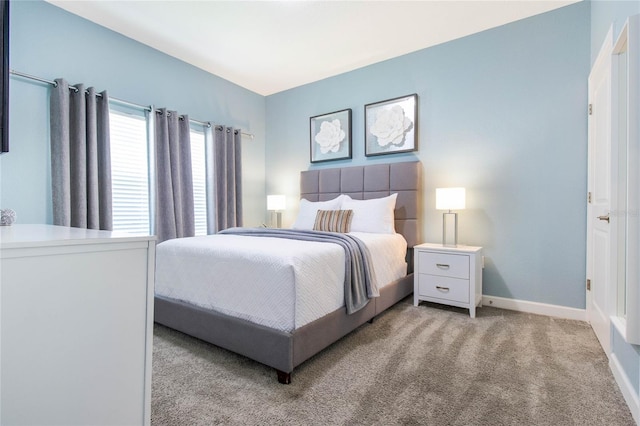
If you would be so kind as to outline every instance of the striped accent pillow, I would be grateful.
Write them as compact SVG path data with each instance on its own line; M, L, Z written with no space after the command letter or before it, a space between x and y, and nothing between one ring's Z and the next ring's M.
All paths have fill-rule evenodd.
M331 232L348 233L350 230L353 214L353 210L318 210L315 221L313 230L320 231Z

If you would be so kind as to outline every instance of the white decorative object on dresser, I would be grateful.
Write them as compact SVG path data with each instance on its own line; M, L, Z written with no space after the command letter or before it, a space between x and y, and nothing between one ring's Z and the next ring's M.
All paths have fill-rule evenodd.
M415 273L414 278L414 305L418 307L419 301L426 301L450 305L469 309L471 318L475 318L476 306L482 306L482 247L462 246L453 247L427 243L414 246Z
M151 368L155 258L155 237L46 225L15 225L0 228L1 335L0 358L2 377L0 407L0 424L131 425L150 425Z

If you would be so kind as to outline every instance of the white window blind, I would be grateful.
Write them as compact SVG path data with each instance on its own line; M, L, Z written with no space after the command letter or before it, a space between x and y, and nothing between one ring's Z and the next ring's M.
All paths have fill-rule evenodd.
M203 130L195 130L192 128L190 133L193 183L194 201L195 235L207 235L207 214L206 185L205 136Z
M148 234L150 231L149 181L147 120L145 116L126 113L110 109L110 118L113 213L113 230Z

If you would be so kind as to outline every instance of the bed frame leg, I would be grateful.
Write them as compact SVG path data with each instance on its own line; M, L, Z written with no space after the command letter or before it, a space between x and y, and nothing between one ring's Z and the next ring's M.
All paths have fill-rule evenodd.
M376 317L375 316L373 317L367 321L369 324L373 324L374 321Z
M290 384L291 382L291 372L287 373L276 369L277 374L278 382L282 384Z

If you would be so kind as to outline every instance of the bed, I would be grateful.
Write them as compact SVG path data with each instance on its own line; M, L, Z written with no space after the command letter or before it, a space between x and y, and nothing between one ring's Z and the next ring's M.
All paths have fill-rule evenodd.
M238 314L236 309L220 309L207 307L206 303L190 302L180 294L156 289L154 316L156 322L252 359L274 368L280 383L290 383L293 369L320 351L407 296L413 292L412 247L420 242L419 236L421 164L417 162L396 163L304 171L300 175L300 198L313 202L332 200L344 193L355 200L372 200L397 194L393 221L396 232L403 237L407 247L405 260L408 267L405 275L379 288L379 297L373 297L363 308L348 314L344 303L336 305L318 318L313 317L301 318L300 309L290 307L286 297L278 295L259 294L252 299L269 298L275 313L282 313L283 319L289 311L290 318L282 324L277 321L277 315L260 321L250 315L259 309L255 306L245 307L246 315ZM197 280L177 270L189 271L189 266L174 267L165 265L162 256L163 248L159 245L156 272L157 283L177 280L188 281ZM252 279L250 274L233 284L233 288L258 286L269 281L275 286L284 280L277 276L266 277L258 268ZM223 245L231 247L238 243L237 238L259 238L231 235L216 235L192 240L196 243L204 238L226 238ZM190 241L180 241L172 244L178 246L193 246ZM233 269L232 260L222 263ZM188 263L191 259L184 256L180 262ZM296 300L302 300L305 296L296 294ZM260 249L256 249L256 259L261 255ZM334 244L317 243L328 247ZM242 251L242 246L238 245L236 251ZM216 275L228 277L226 273ZM330 249L326 248L328 258ZM325 267L329 271L334 269Z

